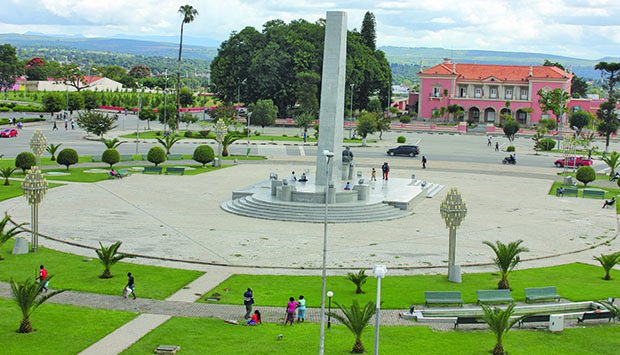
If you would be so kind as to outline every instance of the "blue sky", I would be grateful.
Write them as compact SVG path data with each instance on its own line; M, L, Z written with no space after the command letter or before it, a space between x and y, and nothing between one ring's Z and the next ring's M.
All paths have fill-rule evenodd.
M372 11L377 19L377 44L412 47L441 47L449 49L477 49L537 52L592 59L608 56L620 57L620 0L409 0L391 1L257 0L180 0L0 0L0 33L16 33L35 32L47 34L81 35L91 37L109 37L116 34L177 37L181 20L176 11L181 4L192 4L200 13L195 22L185 27L190 43L210 45L226 39L232 31L248 26L259 28L268 20L277 19L288 21L300 18L313 21L325 16L325 10L340 10L349 12L349 29L359 28L365 11Z

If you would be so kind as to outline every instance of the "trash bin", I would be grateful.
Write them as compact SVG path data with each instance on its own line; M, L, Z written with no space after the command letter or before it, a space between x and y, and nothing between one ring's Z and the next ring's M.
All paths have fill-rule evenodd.
M552 314L551 316L550 314L549 327L549 331L554 332L560 332L564 330L564 315L556 314Z

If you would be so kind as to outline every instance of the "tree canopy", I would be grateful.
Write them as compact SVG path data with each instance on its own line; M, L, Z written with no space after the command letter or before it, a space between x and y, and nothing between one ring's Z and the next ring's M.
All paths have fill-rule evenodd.
M0 90L7 90L12 87L15 83L17 78L21 73L23 68L17 58L16 51L15 47L8 44L0 45Z
M251 104L248 108L252 115L251 118L251 123L259 125L263 128L274 124L276 119L277 109L271 100L267 99L262 100L258 100L255 104Z
M373 13L369 11L365 13L360 33L363 38L365 45L374 51L376 48L376 22L375 17Z

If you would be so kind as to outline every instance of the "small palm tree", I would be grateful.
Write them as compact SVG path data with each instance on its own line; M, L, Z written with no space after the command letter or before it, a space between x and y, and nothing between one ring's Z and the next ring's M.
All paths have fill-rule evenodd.
M119 261L130 256L117 252L123 242L118 241L109 247L105 247L100 241L99 243L101 248L95 250L101 263L104 267L104 272L98 277L105 279L114 277L111 272L111 267Z
M515 303L511 303L505 310L496 307L492 308L486 305L481 305L484 312L483 319L488 325L490 329L494 334L496 338L496 344L492 350L492 354L497 355L502 355L506 354L503 345L503 338L508 332L521 318L513 319L511 321L511 317L514 312Z
M239 136L233 133L227 133L224 137L221 143L222 145L222 156L227 156L229 155L228 148L231 144L238 140L239 140Z
M620 164L620 154L615 151L611 153L602 157L602 159L608 166L611 170L610 172L610 176L612 176L615 174L615 170L617 169Z
M166 150L166 154L169 155L172 148L180 139L181 141L181 137L177 136L168 135L162 139L161 138L157 138L157 140L165 149Z
M50 144L46 149L47 152L51 154L51 161L55 161L56 159L56 153L62 144L63 143L61 143L56 145L54 144Z
M607 301L599 301L613 316L615 318L619 318L620 320L620 308L615 305L611 302Z
M358 273L347 273L346 279L349 280L356 285L356 294L360 294L364 293L362 289L362 287L366 282L368 277L369 276L365 274L365 270L361 269Z
M6 230L8 222L10 221L10 216L6 212L4 218L0 222L0 247L4 245L7 241L16 236L25 232L21 229L26 223L19 224L10 229ZM0 260L5 259L0 254Z
M598 261L601 265L605 271L605 276L602 278L605 280L612 280L610 273L614 266L620 263L620 252L611 254L602 254L599 256L595 256L594 259Z
M52 297L60 293L64 292L64 290L53 291L43 294L41 292L46 282L50 280L53 276L49 276L45 279L37 283L34 279L28 278L22 283L16 283L12 278L10 281L12 297L22 312L22 320L18 332L21 333L29 333L33 331L32 325L30 321L30 317L37 308Z
M354 335L356 339L353 348L351 352L357 354L365 353L365 349L361 340L362 334L365 328L367 327L370 320L376 312L375 303L370 301L366 304L364 308L361 308L357 300L353 300L352 304L348 309L337 302L336 305L342 314L335 312L329 312L328 314L346 326Z
M13 168L9 166L5 166L5 167L0 168L0 176L5 179L4 184L4 186L9 186L10 184L9 178L17 169L18 168Z
M495 254L494 262L501 274L501 278L498 284L498 289L510 289L508 276L520 261L520 253L530 251L526 247L522 247L523 240L518 240L504 245L501 241L496 241L495 244L485 240L483 243L491 248Z
M114 149L124 143L124 142L119 140L118 138L108 139L102 138L101 141L106 147L108 149Z

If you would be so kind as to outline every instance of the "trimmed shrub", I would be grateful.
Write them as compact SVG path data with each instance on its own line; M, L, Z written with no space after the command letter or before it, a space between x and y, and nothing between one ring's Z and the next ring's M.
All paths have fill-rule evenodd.
M113 148L109 148L104 151L101 158L102 162L109 164L111 168L115 164L119 162L120 162L120 156L119 152L115 149Z
M167 157L165 151L160 147L156 146L154 147L153 147L148 151L147 160L152 163L156 166L161 163L165 162Z
M191 138L193 136L193 132L188 130L189 131L185 131L184 133L184 137L189 138Z
M401 143L401 144L406 142L406 137L402 136L399 136L397 139L397 143Z
M512 146L508 146L506 149L506 152L513 152L515 151L515 147L511 145Z
M19 154L18 154L15 159L15 165L16 167L21 169L25 174L25 171L29 169L33 166L36 165L36 158L33 153L29 152L23 152Z
M540 149L544 151L552 151L556 144L556 141L550 138L543 138L545 139L541 139L539 143Z
M192 159L204 165L203 166L203 167L208 163L214 160L214 152L212 148L210 146L206 145L200 145L194 150Z
M407 115L404 115L399 118L399 120L400 122L406 124L411 122L411 117Z
M594 169L590 166L582 166L577 170L576 175L576 179L584 184L584 186L587 186L587 184L593 181L595 181L596 177L596 173Z
M208 134L209 136L210 130L201 130L200 129L199 134L202 138L207 138Z
M78 163L79 159L79 158L78 154L76 150L69 148L65 148L67 149L64 149L58 154L57 159L57 163L61 165L65 165L67 169L68 171L70 166Z

